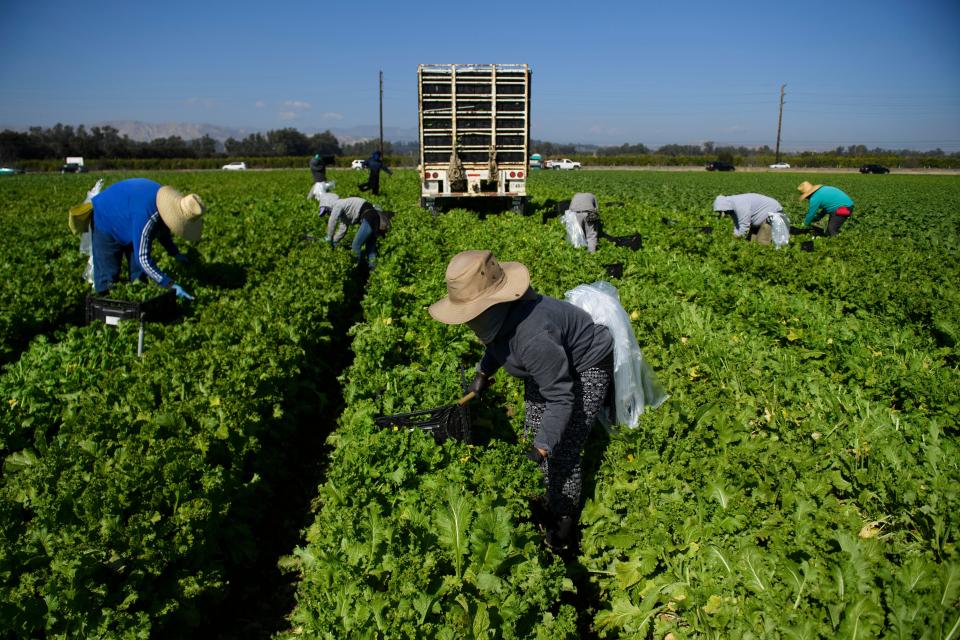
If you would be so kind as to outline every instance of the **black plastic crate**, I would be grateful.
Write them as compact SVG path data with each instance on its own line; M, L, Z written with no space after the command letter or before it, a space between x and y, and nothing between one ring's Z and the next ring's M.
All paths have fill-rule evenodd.
M141 320L155 322L167 322L173 320L176 316L178 311L176 293L170 290L160 295L145 301L139 302L124 301L88 295L86 299L86 310L85 317L87 325L99 320L111 326L117 325L121 320Z
M469 411L468 406L455 403L441 407L407 413L374 417L374 422L380 429L407 430L419 429L431 434L438 443L451 438L469 444L471 440L471 429Z
M622 278L623 274L624 266L622 263L612 263L603 265L607 273L610 277L617 278Z
M626 247L633 251L639 251L642 247L642 237L639 233L635 233L628 236L612 236L605 234L602 236L617 246Z

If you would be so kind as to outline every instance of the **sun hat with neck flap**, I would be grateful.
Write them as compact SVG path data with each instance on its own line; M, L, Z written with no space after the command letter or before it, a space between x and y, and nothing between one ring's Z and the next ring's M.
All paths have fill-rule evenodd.
M194 194L183 195L174 188L167 186L163 186L157 191L156 203L160 217L172 233L191 242L197 242L201 236L203 219L202 215L205 209L203 202L198 195Z
M822 185L814 185L807 181L803 181L796 189L801 192L800 201L804 200L810 197L817 189L821 188Z
M435 319L446 324L460 324L470 321L492 306L500 303L518 300L527 292L530 284L529 272L523 264L516 262L498 262L490 250L472 250L462 252L453 257L447 267L445 275L448 295L429 307L429 313Z

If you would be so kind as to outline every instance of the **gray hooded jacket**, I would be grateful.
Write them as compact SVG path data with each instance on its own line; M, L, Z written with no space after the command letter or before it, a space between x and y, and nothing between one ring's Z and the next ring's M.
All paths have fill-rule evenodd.
M345 236L347 229L347 223L342 222L341 217L346 218L349 224L356 224L359 220L366 206L373 207L365 199L358 197L349 197L342 199L337 199L332 203L330 217L328 223L326 235L328 239L332 238L334 242L338 242Z
M598 204L595 196L591 193L577 192L572 198L568 209L577 212L589 212L598 213Z

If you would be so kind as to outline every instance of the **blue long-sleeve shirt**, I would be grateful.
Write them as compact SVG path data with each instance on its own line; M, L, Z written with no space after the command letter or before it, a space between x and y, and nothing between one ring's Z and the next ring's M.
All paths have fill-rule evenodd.
M825 213L831 213L835 211L840 207L845 207L852 208L854 203L848 195L838 188L827 186L821 186L810 196L808 211L804 220L804 225L808 226L821 217ZM820 212L822 208L823 213Z
M375 152L366 162L367 167L371 173L378 173L382 169L392 176L392 172L384 163L380 154Z
M157 239L172 257L180 254L172 239L170 231L160 217L155 198L162 185L148 179L136 178L121 181L109 187L92 199L94 226L98 231L109 235L120 243L132 245L132 259L137 260L149 278L165 288L173 281L159 269L151 257L152 241Z

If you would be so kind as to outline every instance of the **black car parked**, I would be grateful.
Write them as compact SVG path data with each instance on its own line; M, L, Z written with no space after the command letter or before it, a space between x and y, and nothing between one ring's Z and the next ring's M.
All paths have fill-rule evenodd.
M78 163L65 163L61 168L60 173L81 173L85 171L84 166Z
M890 170L886 167L878 164L868 164L860 167L859 172L863 174L884 174L889 173Z
M718 161L707 163L706 168L707 171L735 171L735 166L729 163Z

